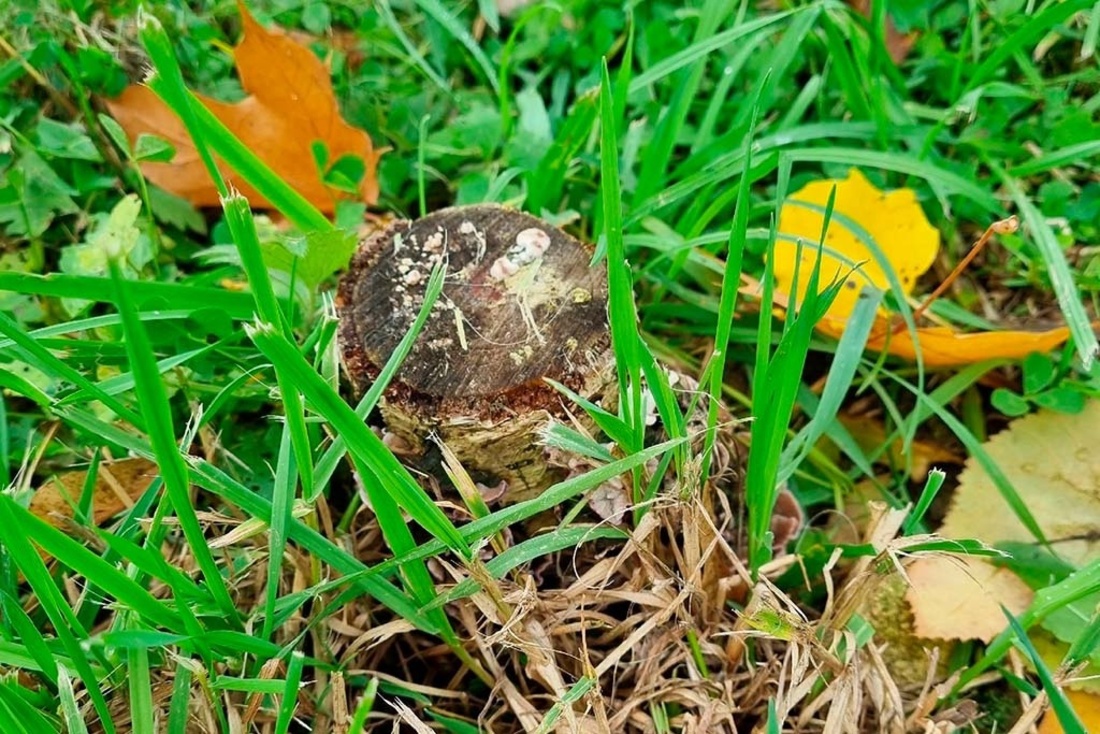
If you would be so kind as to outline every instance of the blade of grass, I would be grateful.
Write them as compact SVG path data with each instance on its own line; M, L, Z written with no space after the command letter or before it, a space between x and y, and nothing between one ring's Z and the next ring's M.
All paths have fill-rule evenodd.
M5 721L5 730L29 734L53 734L56 730L56 722L50 721L27 701L25 697L30 691L11 681L2 681L0 685L0 706L4 711L4 715L0 715L0 721ZM23 696L16 691L24 691Z
M1002 609L1017 640L1032 663L1046 693L1063 732L1067 734L1089 734L1080 718L1076 713L1061 687L1056 682L1053 675L1042 656L1035 647L1017 618L1002 605Z
M253 293L256 300L256 309L261 319L274 326L281 327L287 338L292 338L292 332L278 305L267 267L264 262L255 225L247 200L237 194L221 199L226 220L239 253ZM307 496L313 494L313 460L310 443L305 421L305 410L301 396L295 385L276 364L276 376L284 406L284 413L289 429L303 492ZM285 524L293 502L293 497L285 500L282 507L286 515L279 522ZM292 485L288 490L295 491Z
M48 554L84 577L94 581L97 587L126 605L128 609L150 623L176 631L183 631L182 623L177 614L125 574L76 541L17 504L9 498L2 498L0 502L9 503L6 512L17 521L21 536L31 540Z
M287 669L287 676L274 730L276 734L286 734L289 730L297 704L305 657L300 651L295 650L291 654Z
M150 673L149 650L135 646L127 648L126 653L131 720L131 731L135 734L154 734L154 716L152 696L152 685Z
M1004 68L1010 58L1041 39L1052 28L1063 23L1077 13L1094 6L1094 0L1064 0L1066 1L1049 5L1031 18L1017 30L1007 37L998 41L990 52L968 78L964 93L978 87Z
M189 718L189 704L192 676L191 668L186 664L178 662L175 667L172 692L169 706L167 728L168 734L187 734L187 726Z
M487 684L491 684L491 679L479 663L467 653L444 612L431 604L438 598L430 572L423 561L410 561L399 566L399 573L405 586L421 610L436 627L440 636L456 655L461 660ZM354 453L353 460L359 473L364 479L363 484L385 540L395 557L407 556L416 546L415 540L394 497L377 483L366 478L371 472Z
M416 4L428 15L438 22L442 27L464 47L474 60L476 64L495 93L499 93L498 73L481 47L461 22L438 0L415 0Z
M1081 302L1078 288L1062 248L1049 224L1024 193L1017 181L1006 173L996 162L985 161L1007 188L1018 208L1025 226L1029 231L1046 264L1058 303L1073 337L1083 369L1088 372L1100 349L1100 345L1094 332L1089 318Z
M788 71L798 58L800 50L806 46L807 36L815 29L824 6L820 4L812 4L805 7L802 12L792 18L780 40L769 44L770 52L766 59L759 60L762 68L767 70L763 77L754 81L754 101L752 105L739 105L735 117L730 123L730 129L743 135L755 127L754 119L766 119L772 111L776 101L777 92L788 79Z
M415 43L409 38L404 29L392 10L389 0L379 0L376 4L377 10L384 24L395 35L415 67L445 94L453 97L454 93L452 87L438 72L419 51Z
M621 446L629 446L634 442L632 428L622 419L556 381L546 378L546 382L578 406L583 409L596 426L617 444Z
M740 286L750 207L749 177L746 173L741 176L727 247L714 340L714 352L708 369L710 373L708 411L700 477L701 482L709 481L711 461L716 438L719 408L722 403L722 389L738 290ZM757 90L744 144L745 168L751 167L753 139L756 127L756 112L765 80Z
M619 391L619 410L632 430L631 443L622 448L630 453L640 449L644 438L644 423L640 361L638 354L640 340L637 329L637 316L629 266L626 260L622 232L622 213L617 134L618 121L614 117L615 107L610 76L606 59L602 63L601 89L601 109L600 182L609 289L609 316L612 346L616 363Z
M278 368L285 370L288 379L300 389L318 411L334 428L347 439L350 452L361 462L361 468L365 471L364 482L374 481L384 488L414 520L435 537L445 542L460 558L469 559L472 552L452 523L423 491L404 467L343 400L305 360L295 346L268 324L258 323L246 328L254 343Z
M135 377L135 391L165 487L166 493L179 522L185 538L209 588L219 606L231 624L239 624L239 616L225 582L207 544L202 527L191 504L187 466L176 443L174 422L165 387L160 378L145 327L131 301L117 260L111 258L110 265L116 288L118 308L122 319L130 365Z
M350 727L350 732L365 732L368 718L372 711L380 680L376 677L371 677L368 681L357 705L352 720Z
M333 230L331 222L293 188L281 179L229 130L186 88L180 67L168 36L153 15L145 14L139 34L157 74L146 83L176 114L186 126L198 153L222 197L231 194L214 161L214 152L303 232Z
M928 474L925 485L915 506L906 519L902 531L903 535L913 534L917 531L924 516L941 489L946 478L946 473L939 469L931 469Z
M578 97L568 115L562 123L552 143L535 168L525 179L527 195L526 208L538 216L545 210L555 211L562 198L566 175L572 162L591 135L599 112L598 90L592 89Z
M1014 178L1022 178L1069 165L1079 165L1092 156L1100 155L1100 140L1092 140L1060 148L1036 157L1032 160L1012 167L1007 171L1007 175Z
M804 10L800 9L775 13L734 27L692 44L680 51L658 62L645 71L635 76L628 89L631 95L639 92L671 75L680 69L691 65L700 59L717 50L732 47L735 43L744 37L771 30L771 27Z
M265 592L264 615L261 637L270 640L274 631L275 610L279 597L279 588L283 572L284 557L286 548L288 527L292 519L292 507L295 496L295 473L291 448L291 441L289 425L285 425L282 434L277 459L272 495L272 516L268 537L268 549L267 581Z
M494 536L505 529L523 522L552 508L559 506L605 482L612 477L619 476L683 444L683 439L664 443L555 485L536 498L503 509L464 525L460 530L471 543L477 543L486 538ZM441 541L433 540L417 546L409 552L333 582L333 586L379 576L393 575L404 564L429 558L445 551L446 547ZM315 621L327 617L327 611L315 616ZM329 590L327 586L319 589L319 593L325 593ZM338 609L344 605L333 602L333 608Z
M633 199L636 204L664 187L672 154L696 98L697 91L704 77L707 65L707 56L699 56L690 67L679 72L672 87L672 97L656 125L649 143L646 147ZM724 19L730 11L731 0L705 0L699 11L699 19L692 44L699 44L714 36ZM622 120L625 99L618 99L625 90L616 89L617 109L613 111L613 120Z
M800 148L783 151L783 156L794 162L816 162L884 169L919 177L939 186L948 193L964 196L993 214L1003 211L1000 202L984 187L959 175L919 159L900 153L874 151L836 147L824 148Z
M586 542L601 540L627 540L630 535L621 529L578 526L571 526L529 539L509 548L486 563L485 567L493 579L500 579L513 570L536 559L548 556L568 548L578 547ZM443 594L439 595L421 610L425 612L442 607L473 595L482 588L477 579L468 577Z
M770 320L762 316L757 339L757 355L753 380L753 420L746 480L746 501L748 508L748 534L750 569L754 575L771 554L770 521L779 486L778 479L782 449L816 322L822 315L845 281L836 282L819 292L821 251L835 202L835 186L826 205L818 250L802 304L795 304L792 300L775 353L771 354ZM774 287L771 265L771 257L766 262L763 303L769 303ZM780 180L780 192L785 191L785 180ZM795 280L800 277L796 265Z
M58 685L61 712L68 734L88 734L88 730L76 699L72 678L64 668L60 668L58 672L59 676Z
M8 314L0 312L0 332L12 342L16 350L25 361L36 366L47 374L56 375L71 383L135 426L140 427L144 425L140 416L88 379L76 369L43 347L25 333L19 325Z
M355 414L360 420L365 422L377 404L383 393L411 350L417 337L430 316L435 303L442 291L446 274L445 266L441 263L434 267L428 281L425 291L423 303L412 325L402 338L371 386L355 408ZM317 463L315 473L315 490L313 495L306 497L306 501L311 504L316 500L317 495L328 483L339 462L347 452L347 444L342 434L336 434L333 442Z
M139 281L132 281L130 287L134 298L140 303L152 300L162 300L173 305L175 310L187 309L194 311L213 309L222 310L237 321L253 318L253 299L250 294L205 287L184 283L170 283ZM12 272L0 272L0 290L14 293L63 298L68 297L97 302L114 303L115 292L110 278L53 273L46 275Z
M0 539L15 565L22 573L43 611L49 619L89 697L106 734L115 734L116 731L107 702L100 688L100 684L88 658L88 652L80 642L87 639L87 633L51 578L42 559L25 540L13 511L15 503L9 496L0 494Z
M26 613L18 600L6 593L0 592L0 607L3 611L4 616L11 624L19 640L23 643L28 653L38 665L39 670L47 680L56 685L60 686L60 680L61 670L57 664L53 654L42 633Z
M834 422L843 402L853 382L858 368L862 360L864 348L878 314L878 309L883 293L877 289L863 288L839 342L822 393L820 401L813 410L811 419L788 444L782 455L778 482L784 482L792 475L818 440Z

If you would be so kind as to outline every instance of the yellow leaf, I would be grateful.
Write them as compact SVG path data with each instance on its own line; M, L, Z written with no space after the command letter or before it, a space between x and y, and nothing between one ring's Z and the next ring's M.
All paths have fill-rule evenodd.
M846 179L813 181L789 197L781 209L772 262L777 292L776 303L786 308L798 269L798 303L805 298L807 283L817 256L828 198L835 185L836 189L833 215L824 239L819 290L842 278L846 281L823 319L817 325L818 331L838 339L843 333L864 284L889 292L891 286L886 267L894 273L905 295L910 296L916 282L931 266L939 250L939 235L927 219L912 190L902 188L887 193L878 189L857 169L852 168ZM1062 327L1043 332L1009 331L961 333L944 326L917 327L915 341L908 329L898 326L900 318L881 308L865 348L914 360L919 349L926 366L956 366L994 358L1021 358L1032 352L1048 352L1068 340L1069 328ZM877 260L859 231L876 245L885 261Z
M1100 557L1100 452L1096 452L1096 436L1100 434L1100 401L1092 400L1076 415L1044 411L1023 417L984 444L987 455L1001 470L1061 559L1080 567ZM972 636L987 640L1008 624L996 603L1003 603L1013 611L1020 611L1019 578L1013 582L983 559L968 558L966 575L979 583L967 583L947 567L955 562L923 558L908 567L915 584L907 596L913 611L917 632L931 637L949 634L962 640ZM981 465L971 458L959 478L959 486L938 533L949 538L973 538L994 546L1006 542L1034 542L1034 538L1012 510ZM933 587L951 588L949 593L938 591Z
M329 165L347 154L361 157L366 171L360 183L359 199L372 204L379 194L375 168L382 151L376 150L366 132L350 125L341 117L328 70L309 48L298 43L281 30L263 28L239 2L244 37L233 53L242 86L250 95L234 105L197 95L204 105L277 174L322 211L332 213L338 200L347 196L324 184L311 147L316 140L326 144ZM107 102L110 112L133 140L142 133L156 135L172 143L177 153L172 163L144 163L141 170L151 181L199 206L220 206L220 198L182 122L149 88L132 84L118 97ZM270 208L270 204L219 162L223 174L257 208Z
M868 283L882 290L889 290L890 282L882 266L851 224L860 227L880 250L908 295L917 280L933 263L939 248L939 233L930 225L912 190L906 189L884 192L875 187L859 170L853 168L846 179L813 181L790 196L781 209L778 228L779 236L774 248L773 265L777 289L787 294L791 293L798 266L798 302L803 301L808 280L815 262L824 222L824 211L834 184L836 193L832 219L825 235L821 266L821 291L833 281L847 275L847 282L828 311L828 316L843 320L851 314L863 284ZM798 241L803 244L799 260Z
M1069 338L1069 328L1064 326L1041 332L1017 331L1012 330L969 333L961 333L947 327L932 326L916 328L922 358L925 364L932 367L960 366L989 359L1020 359L1033 352L1045 353L1057 348ZM917 347L908 328L895 332L891 320L880 315L876 320L865 348L878 352L885 351L890 354L912 360L916 359ZM844 333L845 321L827 317L817 324L818 331L838 339Z
M1093 693L1068 690L1066 694L1075 711L1081 719L1086 731L1095 732L1100 732L1100 697ZM1038 728L1039 734L1062 734L1064 730L1053 711L1048 710L1044 715Z

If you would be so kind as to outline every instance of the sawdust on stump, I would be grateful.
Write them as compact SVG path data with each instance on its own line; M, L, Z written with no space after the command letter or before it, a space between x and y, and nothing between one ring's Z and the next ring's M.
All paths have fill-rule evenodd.
M432 434L443 440L467 469L508 485L503 501L517 502L539 494L556 478L534 434L552 416L565 415L564 399L545 379L554 380L585 396L596 396L611 382L605 269L590 266L590 251L573 237L527 214L491 204L444 209L413 222L397 221L362 244L339 288L337 304L345 370L358 394L367 389L418 316L432 269L443 261L447 273L443 292L405 361L379 404L387 429L419 452Z

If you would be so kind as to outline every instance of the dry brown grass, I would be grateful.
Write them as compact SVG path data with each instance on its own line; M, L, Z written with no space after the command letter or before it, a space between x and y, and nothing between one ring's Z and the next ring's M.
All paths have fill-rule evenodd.
M908 546L927 538L897 538L904 513L874 506L862 540L874 544L879 554L845 564L834 558L825 571L829 593L823 609L805 609L771 581L800 563L791 554L777 557L754 584L730 538L737 513L713 487L710 495L658 502L622 544L592 543L542 561L446 608L468 649L490 675L494 685L486 687L437 640L419 632L366 597L357 597L326 618L320 616L332 596L315 599L280 629L278 642L287 644L303 633L308 640L299 647L325 665L308 667L297 708L303 731L345 732L367 678L376 677L383 685L369 723L372 731L440 731L415 695L431 699L431 711L462 720L486 732L764 732L769 701L773 701L782 732L803 734L952 732L980 713L968 703L945 709L940 700L947 689L930 672L918 686L897 682L881 641L859 646L847 623L900 575ZM215 693L203 687L209 676L195 660L170 660L160 670L154 699L167 710L173 670L186 664L195 676L190 699L193 732L221 732L214 703L227 711L231 731L268 731L274 718L271 702L241 693ZM240 540L234 550L254 561L236 578L235 593L243 604L262 605L265 543L262 535ZM367 561L382 559L383 540L371 514L364 509L350 535L337 539ZM282 593L308 589L319 569L291 548ZM464 571L441 560L432 564L443 591L466 576ZM207 516L215 531L229 533L234 525L224 517ZM282 677L278 663L262 666L259 677ZM123 691L115 698L121 718L127 709ZM579 697L570 694L579 681L590 685ZM176 553L174 563L187 569L191 560Z

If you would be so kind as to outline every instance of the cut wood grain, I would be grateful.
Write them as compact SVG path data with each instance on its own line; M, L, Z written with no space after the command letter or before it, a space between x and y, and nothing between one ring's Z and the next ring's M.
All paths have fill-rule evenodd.
M467 469L509 483L503 501L516 502L538 494L555 479L536 434L551 416L565 415L565 400L546 380L556 381L587 397L600 396L611 382L612 365L607 317L607 287L604 267L590 265L591 250L561 230L527 214L492 204L445 209L415 221L397 221L362 244L340 285L337 298L343 366L357 394L364 393L417 317L432 268L442 260L446 265L445 287L414 347L384 394L379 408L388 429L420 451L433 433L446 442Z

